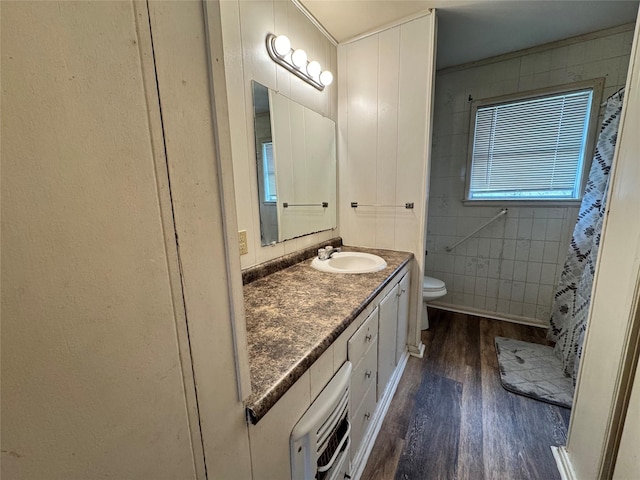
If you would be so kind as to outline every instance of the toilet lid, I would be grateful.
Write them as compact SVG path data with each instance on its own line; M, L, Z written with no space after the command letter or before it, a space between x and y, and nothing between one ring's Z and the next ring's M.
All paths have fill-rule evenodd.
M434 291L441 290L445 288L445 283L441 280L432 277L424 276L423 281L423 291Z

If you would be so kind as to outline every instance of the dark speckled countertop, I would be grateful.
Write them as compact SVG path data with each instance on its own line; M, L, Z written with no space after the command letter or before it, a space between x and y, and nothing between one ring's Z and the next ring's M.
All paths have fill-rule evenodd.
M362 251L379 255L387 261L387 267L379 272L363 274L331 274L317 271L310 266L310 258L244 285L244 294L252 395L244 401L251 423L257 423L268 411L338 337L369 303L391 280L394 275L414 257L412 253L343 246L343 251Z

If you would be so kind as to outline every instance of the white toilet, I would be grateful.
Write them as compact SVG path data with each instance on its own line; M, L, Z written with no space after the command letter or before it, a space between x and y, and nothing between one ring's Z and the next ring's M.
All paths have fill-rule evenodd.
M447 292L445 283L441 280L427 276L423 276L423 305L421 329L423 330L429 328L429 325L427 309L427 302L443 297Z

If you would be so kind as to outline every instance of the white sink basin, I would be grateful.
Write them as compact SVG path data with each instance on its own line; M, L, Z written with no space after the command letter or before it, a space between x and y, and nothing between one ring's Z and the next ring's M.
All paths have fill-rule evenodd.
M312 261L311 266L317 270L330 273L354 274L375 272L386 268L387 264L385 260L379 256L367 253L357 252L339 252L333 254L331 258L327 260L321 260L317 257Z

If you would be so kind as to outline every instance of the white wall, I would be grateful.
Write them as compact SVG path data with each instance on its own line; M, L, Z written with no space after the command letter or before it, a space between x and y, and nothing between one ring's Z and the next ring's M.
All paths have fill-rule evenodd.
M241 257L241 265L243 269L296 251L339 235L338 229L305 236L266 247L261 247L257 179L253 119L251 80L254 80L335 121L337 117L337 87L336 82L320 92L273 62L267 54L265 40L268 33L285 34L289 37L294 48L303 48L311 59L315 59L337 76L337 59L336 48L291 1L279 0L249 1L228 0L221 2L224 49L224 59L226 71L233 160L233 168L238 224L239 230L247 230L249 253Z
M566 449L577 479L605 478L609 476L602 458L617 430L609 430L616 419L614 414L624 367L627 359L629 345L633 346L638 336L640 276L640 223L638 219L640 165L638 161L640 120L640 32L639 22L634 35L634 50L631 56L630 69L609 191L608 208L598 260L591 306ZM632 451L621 448L619 462L634 462L633 458L625 457L638 450L635 444ZM637 406L633 406L627 421L633 422L637 415ZM632 435L637 426L630 423ZM603 467L606 473L601 477Z
M2 2L2 478L41 479L134 478L185 479L204 474L192 378L183 379L183 373L191 370L179 285L172 217L159 206L168 200L166 172L162 177L161 134L151 59L150 36L145 6L131 2Z
M423 266L424 230L428 165L434 54L435 50L435 12L338 47L339 77L339 134L338 138L339 190L339 221L341 234L346 244L413 252L416 257L416 267L413 272L412 318L417 318L421 299L421 274ZM367 204L402 205L408 202L414 202L414 209L371 207L350 208L351 201ZM419 331L412 325L410 344L419 344Z
M633 30L631 25L541 47L489 61L442 70L437 73L434 120L433 157L431 165L427 242L426 274L442 279L446 283L449 294L433 304L533 323L548 324L554 291L564 262L579 207L509 207L509 213L449 253L444 248L458 241L498 213L502 205L492 207L463 205L470 111L469 95L475 100L558 85L605 76L604 99L624 85L631 48Z

